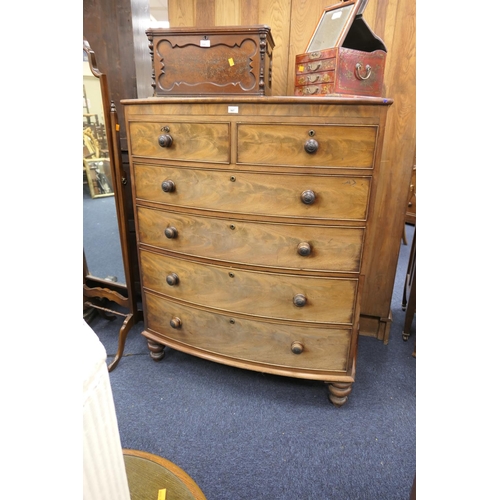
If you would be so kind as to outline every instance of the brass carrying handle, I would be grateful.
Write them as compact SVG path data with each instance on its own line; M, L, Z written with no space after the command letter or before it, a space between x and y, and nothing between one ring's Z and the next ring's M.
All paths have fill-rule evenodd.
M362 80L367 80L371 75L371 71L372 69L370 65L366 65L365 69L366 73L366 76L362 76L360 72L362 68L362 64L361 63L357 63L355 67L355 75L357 79Z

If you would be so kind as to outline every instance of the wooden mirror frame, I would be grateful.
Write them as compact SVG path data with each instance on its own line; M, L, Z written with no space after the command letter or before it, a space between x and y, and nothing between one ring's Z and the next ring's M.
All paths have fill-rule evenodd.
M87 53L89 66L92 74L100 80L106 135L108 139L109 156L119 232L125 278L125 284L112 282L92 275L88 268L85 256L85 248L83 252L83 303L84 309L95 309L108 319L112 320L119 316L125 317L119 332L117 352L113 360L108 366L108 371L112 371L117 365L123 354L127 335L133 325L143 320L143 313L138 308L137 298L134 290L131 261L127 229L125 192L124 184L128 181L122 166L119 132L119 123L115 105L110 99L106 75L100 72L97 66L95 54L84 37L83 42L83 50ZM121 307L117 310L107 307L108 301Z

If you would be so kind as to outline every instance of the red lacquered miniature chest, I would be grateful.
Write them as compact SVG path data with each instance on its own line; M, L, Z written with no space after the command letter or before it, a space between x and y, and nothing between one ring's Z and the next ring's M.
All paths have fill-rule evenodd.
M387 50L383 42L369 27L362 16L367 0L346 0L325 9L321 17L305 53L296 56L295 77L295 95L300 96L348 94L380 97L383 93L383 80Z

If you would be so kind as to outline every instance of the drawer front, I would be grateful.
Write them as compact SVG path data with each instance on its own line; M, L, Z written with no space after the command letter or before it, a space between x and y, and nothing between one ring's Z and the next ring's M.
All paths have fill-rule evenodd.
M322 84L314 84L308 85L296 86L294 91L294 95L298 96L302 96L319 95L326 96L332 94L336 92L336 83L324 83Z
M310 52L296 55L295 61L297 65L300 64L307 64L318 60L331 59L337 57L338 53L338 47L334 47L326 49L312 52Z
M292 166L317 166L337 168L372 168L373 164L378 127L356 125L350 126L326 125L254 124L240 124L237 129L237 162L245 164L287 165ZM306 152L306 147L310 148L311 152Z
M153 253L142 250L140 254L143 284L144 287L177 299L220 310L260 317L316 323L336 323L348 325L352 324L357 286L357 279L321 278L249 271L199 263Z
M189 123L165 121L166 122L129 122L132 155L174 160L221 163L230 163L230 131L229 123ZM160 136L170 136L173 142L168 146L161 146L159 140Z
M330 72L334 73L337 63L337 58L336 57L329 59L324 59L312 60L296 64L296 75L310 74L320 72Z
M296 76L295 85L297 86L326 84L335 83L335 72L333 71L324 72L305 74L297 74Z
M356 176L317 176L269 174L258 174L245 172L208 170L144 165L135 165L135 189L137 198L176 206L244 214L252 214L319 219L366 220L371 177Z
M292 326L261 321L244 319L225 314L208 312L173 302L146 292L144 296L146 313L147 329L158 333L175 348L184 346L184 350L213 359L218 356L263 364L272 367L311 370L323 370L343 372L347 371L352 333L350 329L337 329L301 326ZM169 322L176 317L180 320L180 327L174 328ZM292 351L292 347L299 351L302 345L302 352L296 354ZM215 359L222 362L230 360Z
M176 253L232 263L261 266L277 269L300 269L306 271L324 271L359 272L364 228L356 228L263 223L186 215L138 206L137 215L139 239L141 243L158 247Z

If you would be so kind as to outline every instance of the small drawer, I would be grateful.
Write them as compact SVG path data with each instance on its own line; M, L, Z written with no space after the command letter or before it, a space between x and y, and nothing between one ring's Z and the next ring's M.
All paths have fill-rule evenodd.
M349 368L349 361L352 333L351 329L299 326L294 326L242 318L223 313L214 313L174 302L145 291L144 295L146 316L146 337L149 331L160 335L165 344L196 355L220 362L237 365L236 359L249 364L244 367L257 370L259 365L265 365L267 369L274 367L277 374L280 369L339 372L344 374Z
M171 160L222 163L228 164L230 160L230 131L229 123L191 123L164 121L166 122L129 122L131 146L131 154L135 156L158 158Z
M295 82L295 86L315 85L335 83L335 71L325 71L323 72L318 72L306 74L297 74Z
M171 297L197 305L225 311L259 317L314 323L334 323L352 326L358 279L332 278L322 278L250 271L200 263L157 254L142 250L140 254L143 287Z
M339 168L373 168L378 126L360 125L345 126L339 125L319 125L261 124L239 123L237 130L237 163L244 164L285 165L301 167L308 166Z
M280 270L324 271L345 272L359 272L364 232L364 228L359 228L266 223L187 215L142 207L138 207L137 215L139 243L160 248L180 255L193 256L228 263L245 264Z
M335 57L330 59L323 59L311 60L306 62L302 62L296 65L296 74L301 75L310 74L320 72L331 72L334 74L336 68L337 60Z
M238 214L249 214L268 215L285 217L333 220L366 220L371 180L370 176L320 176L284 174L260 174L247 172L194 169L183 167L167 167L137 164L134 167L135 181L135 194L138 199L166 204L172 206L195 208L199 210L216 211Z
M297 85L294 91L294 95L299 96L326 95L332 94L336 92L335 88L336 84L335 83L314 83L316 84L304 85Z

